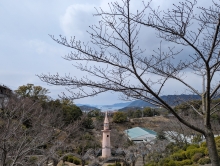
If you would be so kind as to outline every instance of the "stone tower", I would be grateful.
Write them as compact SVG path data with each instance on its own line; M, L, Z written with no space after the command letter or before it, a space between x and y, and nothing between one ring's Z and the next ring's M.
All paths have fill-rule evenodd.
M110 142L110 131L112 130L109 130L109 123L107 115L107 111L105 114L104 125L104 130L102 130L103 134L102 145L102 157L105 158L110 157L111 155L111 150L110 145L111 147Z

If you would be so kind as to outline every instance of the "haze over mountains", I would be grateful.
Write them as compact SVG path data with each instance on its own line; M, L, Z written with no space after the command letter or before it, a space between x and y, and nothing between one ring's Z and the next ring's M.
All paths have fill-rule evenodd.
M84 104L86 105L79 104L75 104L78 106L83 110L91 110L100 109L101 111L112 110L118 110L124 108L135 107L139 108L146 107L155 107L155 106L148 102L140 100L136 100L134 101L122 103L117 103L110 105L90 105ZM174 106L190 100L197 100L201 99L200 96L196 95L187 95L183 94L181 95L171 95L161 96L161 98L169 104L169 105Z

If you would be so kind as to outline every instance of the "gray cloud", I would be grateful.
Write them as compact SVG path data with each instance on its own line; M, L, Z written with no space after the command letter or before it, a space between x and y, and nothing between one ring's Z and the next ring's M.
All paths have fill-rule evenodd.
M23 0L17 1L8 0L0 2L0 56L1 60L0 71L0 83L4 84L14 89L23 84L32 83L36 85L40 85L47 88L51 91L51 96L55 98L63 91L65 91L65 88L61 87L50 86L40 81L35 75L43 73L45 74L50 73L54 74L58 72L62 75L70 73L72 75L80 76L84 74L73 68L72 63L64 60L60 57L68 53L70 49L63 47L52 41L48 34L51 34L57 36L61 34L68 37L75 36L80 40L87 41L91 40L86 32L89 25L97 23L100 18L92 16L96 12L94 7L101 8L108 11L108 2L112 2L109 0L85 0L45 1L41 0L35 1L25 1ZM152 49L157 49L159 40L155 36L155 32L146 28L142 28L140 40L140 47L145 48L147 53L152 53ZM76 103L105 104L113 103L118 101L117 94L107 93L95 97L83 99L75 101ZM176 0L157 0L152 3L153 7L159 6L163 9L169 8ZM134 1L132 3L132 10L135 11L143 6L142 1ZM172 82L170 82L168 89L165 93L169 93L169 88L175 91L181 87ZM186 77L195 87L197 78L190 75ZM201 0L199 3L207 6L207 1ZM167 47L166 43L163 47Z

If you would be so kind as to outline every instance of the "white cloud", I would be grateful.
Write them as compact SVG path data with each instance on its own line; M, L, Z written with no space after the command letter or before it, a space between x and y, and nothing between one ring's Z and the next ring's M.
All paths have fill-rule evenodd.
M86 29L88 29L90 24L91 25L94 24L96 22L96 18L94 17L93 16L94 11L95 13L94 5L88 4L76 4L69 6L66 10L64 15L60 17L60 25L66 36L76 36L81 39L86 36L87 36L86 31Z
M53 41L47 34L51 34L56 37L60 34L68 36L66 37L76 36L77 40L81 40L87 42L89 39L89 35L85 32L89 29L89 25L97 24L98 20L102 18L92 15L96 13L95 6L98 10L100 6L104 10L109 10L108 2L121 1L119 0L71 0L47 2L42 0L32 2L22 0L18 1L7 0L7 1L0 1L1 10L0 11L0 56L1 60L0 71L0 83L7 85L13 89L15 89L19 86L24 84L31 83L45 87L51 90L51 94L54 98L61 92L66 90L62 87L56 86L50 86L40 81L36 75L42 73L46 74L49 73L54 74L58 72L62 75L69 73L73 76L82 76L83 74L72 66L72 62L67 61L62 59L62 57L69 52L69 48L60 45ZM140 44L139 44L142 48L146 48L146 54L152 52L152 49L158 48L158 40L155 36L155 33L145 28L141 31ZM78 103L82 102L92 104L98 104L98 102L109 103L115 103L118 99L117 94L112 94L106 93L96 97L77 100ZM160 5L162 9L172 8L172 3L176 3L179 1L171 0L154 0L152 4L154 8ZM132 0L131 3L132 11L140 10L143 6L142 1ZM197 87L197 83L202 81L188 73L186 80L194 86ZM181 89L181 87L173 82L170 82L166 89L166 94L171 93L170 89ZM202 0L197 3L204 4L211 3L206 0ZM165 48L167 45L163 45Z

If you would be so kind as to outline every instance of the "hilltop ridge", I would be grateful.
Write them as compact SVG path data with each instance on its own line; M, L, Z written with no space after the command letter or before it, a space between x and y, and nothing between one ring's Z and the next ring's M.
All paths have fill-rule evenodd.
M121 103L117 103L109 105L95 105L83 104L85 105L79 104L75 104L81 108L85 108L88 110L93 110L91 109L100 110L114 110L125 109L131 107L135 108L150 107L154 107L156 106L151 104L151 103L141 100L135 100L133 101ZM183 94L179 95L165 95L160 97L170 105L175 106L184 102L192 100L199 100L200 98L200 96L196 95L191 95Z

